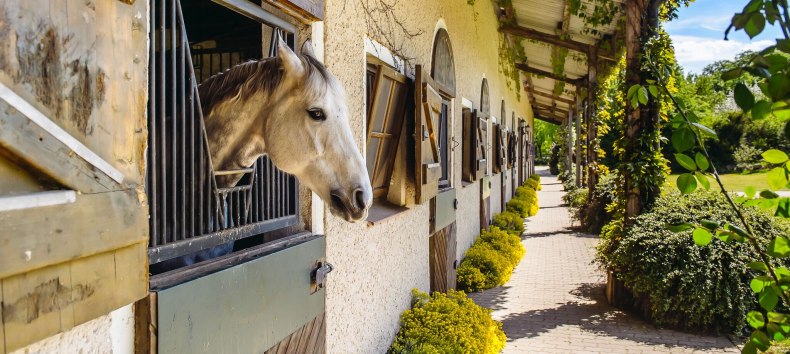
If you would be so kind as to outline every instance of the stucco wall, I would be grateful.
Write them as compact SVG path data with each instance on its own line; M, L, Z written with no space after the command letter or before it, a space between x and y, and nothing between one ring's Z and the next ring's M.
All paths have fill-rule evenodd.
M324 27L325 63L346 88L349 100L350 124L360 148L364 153L365 137L365 61L364 38L369 37L385 45L397 46L402 56L413 59L410 64L421 64L430 69L433 40L437 27L445 27L449 34L454 55L456 78L456 97L452 105L451 130L456 140L462 140L461 99L466 98L479 108L482 81L484 77L488 80L492 113L499 113L501 100L505 100L508 111L504 123L512 129L511 112L532 120L526 95L522 93L521 100L517 100L515 92L507 88L504 77L499 74L497 22L492 2L478 1L474 8L459 0L438 1L430 0L400 1L390 16L372 15L379 28L391 28L389 35L383 36L376 30L369 28L365 20L369 15L362 6L374 9L379 2L374 0L353 1L327 0ZM428 240L429 236L429 210L427 202L374 225L345 223L331 215L326 215L327 259L335 265L327 290L327 352L332 353L378 353L386 351L398 329L399 314L409 307L412 287L425 291L429 288ZM460 205L456 215L458 234L458 255L459 259L479 233L479 182L463 188L461 182L461 146L452 153L453 167L452 181ZM393 21L395 16L409 32L423 34L405 39L403 32ZM492 205L498 208L499 196L492 198ZM414 73L407 69L407 77Z

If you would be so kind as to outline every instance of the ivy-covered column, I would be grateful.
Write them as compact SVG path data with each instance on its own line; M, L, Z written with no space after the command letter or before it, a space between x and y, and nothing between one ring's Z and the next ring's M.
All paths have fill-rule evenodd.
M595 106L595 93L598 83L597 75L598 61L598 49L594 45L587 54L588 60L587 97L587 107L586 111L587 121L587 181L589 199L592 203L595 193L595 188L598 179L597 162L597 126L594 116L596 111Z
M660 192L660 186L655 182L661 179L649 175L656 170L644 167L654 163L652 155L661 153L655 149L656 142L659 138L658 129L659 110L657 100L650 100L649 104L636 107L626 104L624 127L624 152L623 161L620 167L625 178L626 206L625 223L630 223L638 216L645 206L653 202ZM625 88L627 89L635 85L647 86L647 80L651 80L652 74L648 71L643 69L642 63L645 45L649 39L657 35L658 21L658 11L663 0L627 0L625 10L626 81Z

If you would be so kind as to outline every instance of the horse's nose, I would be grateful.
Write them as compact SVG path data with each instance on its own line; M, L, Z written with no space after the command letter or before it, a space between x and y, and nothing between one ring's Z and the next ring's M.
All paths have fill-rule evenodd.
M353 222L359 221L366 218L368 208L372 201L372 193L360 187L355 187L350 193L338 189L331 191L331 208L337 211L340 211L341 216L348 221Z

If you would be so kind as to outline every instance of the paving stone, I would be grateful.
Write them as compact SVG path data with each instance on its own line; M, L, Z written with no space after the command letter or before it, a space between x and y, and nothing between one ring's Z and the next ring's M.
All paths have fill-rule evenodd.
M540 211L536 216L525 220L525 233L522 237L527 253L515 270L509 282L503 286L470 295L478 304L493 310L492 315L501 322L508 339L503 353L740 353L728 338L694 335L655 327L631 315L608 305L605 298L605 275L592 263L599 237L574 231L567 208L562 205L561 197L564 193L560 182L544 168L536 168L542 179L543 190L538 193Z

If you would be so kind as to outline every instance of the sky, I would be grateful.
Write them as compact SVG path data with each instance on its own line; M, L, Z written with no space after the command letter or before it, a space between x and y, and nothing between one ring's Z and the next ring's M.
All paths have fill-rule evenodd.
M665 24L665 28L672 38L678 61L686 73L700 73L706 65L722 59L733 59L739 53L745 50L760 50L774 43L781 34L781 30L767 23L764 32L755 38L750 40L744 31L730 32L729 41L723 41L725 30L729 25L734 14L742 11L748 0L697 0L689 7L680 9L679 18Z

